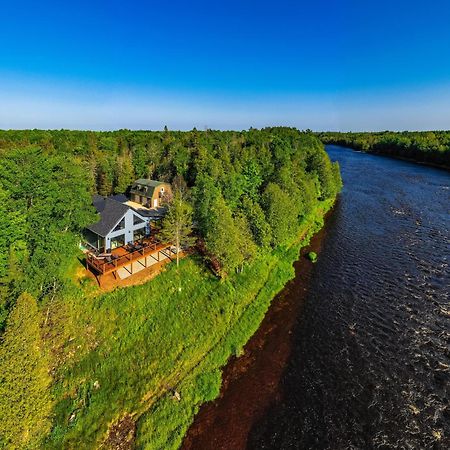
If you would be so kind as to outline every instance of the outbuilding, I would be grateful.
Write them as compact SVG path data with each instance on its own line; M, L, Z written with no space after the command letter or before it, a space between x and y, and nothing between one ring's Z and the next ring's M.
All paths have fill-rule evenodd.
M171 196L171 184L160 181L141 178L135 181L131 187L130 192L131 200L148 208L158 208L164 205Z

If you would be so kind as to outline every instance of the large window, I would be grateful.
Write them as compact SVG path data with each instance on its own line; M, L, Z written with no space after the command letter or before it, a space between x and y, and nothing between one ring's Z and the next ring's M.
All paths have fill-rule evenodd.
M114 229L113 231L117 231L121 230L125 228L125 219L124 217Z
M91 251L94 248L98 250L103 251L104 249L104 238L96 234L89 230L85 230L84 232L84 236L88 245L88 247Z
M123 246L125 243L125 235L121 235L113 238L112 237L110 242L111 244L111 249L115 249L115 248Z
M145 220L143 220L139 217L137 215L133 215L133 225L137 225L145 222L143 221Z

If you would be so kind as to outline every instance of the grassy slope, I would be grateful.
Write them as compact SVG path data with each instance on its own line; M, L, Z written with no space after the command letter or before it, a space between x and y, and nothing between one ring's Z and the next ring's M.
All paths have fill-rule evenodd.
M86 290L75 289L72 298L50 305L47 340L53 349L55 386L55 427L44 446L54 448L93 448L105 439L109 427L129 413L137 424L137 443L140 448L177 448L200 405L218 395L221 382L221 368L232 354L238 354L261 322L273 298L294 275L293 263L298 257L299 246L306 244L312 234L323 225L322 214L331 207L331 202L320 204L316 212L305 221L299 231L302 241L297 238L289 249L281 248L258 258L240 274L236 274L223 281L218 280L195 258L187 258L181 262L180 271L183 288L179 293L175 265L171 265L159 276L145 285L122 289L99 296L86 294ZM181 402L173 399L173 389L181 394Z

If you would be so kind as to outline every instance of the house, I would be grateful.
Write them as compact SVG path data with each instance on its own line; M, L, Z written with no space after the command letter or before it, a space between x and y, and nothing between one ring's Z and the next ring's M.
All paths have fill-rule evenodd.
M87 227L84 234L89 248L97 252L107 252L114 249L139 240L150 235L151 222L157 221L163 218L166 212L165 202L171 194L171 188L170 184L158 181L145 179L140 179L133 183L130 192L131 200L126 196L122 194L106 197L98 195L93 195L93 204L100 216L99 221Z
M131 200L148 208L158 208L164 205L166 199L170 197L172 193L170 184L156 180L144 179L138 179L132 184L130 191Z
M126 204L127 198L124 196L104 197L97 195L93 195L93 204L100 216L100 221L88 226L85 231L85 237L89 246L100 252L105 252L138 240L150 234L150 226L151 216L145 216L130 206Z

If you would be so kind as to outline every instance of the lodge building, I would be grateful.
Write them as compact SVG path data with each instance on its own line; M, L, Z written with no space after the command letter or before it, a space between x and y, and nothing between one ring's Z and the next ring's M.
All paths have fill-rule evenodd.
M151 232L152 222L158 221L165 215L166 209L165 204L171 193L171 188L170 184L158 181L145 179L139 179L131 186L130 193L131 199L122 194L108 197L93 195L93 204L100 216L99 221L86 227L85 234L86 244L89 250L99 253L106 252L142 239L149 236Z

